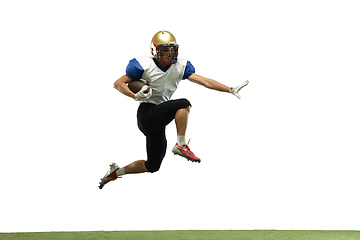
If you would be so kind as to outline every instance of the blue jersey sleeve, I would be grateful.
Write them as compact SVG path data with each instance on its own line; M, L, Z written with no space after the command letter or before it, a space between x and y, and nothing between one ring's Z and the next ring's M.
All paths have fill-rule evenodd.
M144 71L142 67L136 59L135 58L131 60L130 60L128 65L126 69L126 74L133 80L140 80L142 76Z
M192 65L190 61L187 61L186 67L184 73L183 78L181 79L185 80L183 79L188 79L194 72L195 74L195 69L193 65Z

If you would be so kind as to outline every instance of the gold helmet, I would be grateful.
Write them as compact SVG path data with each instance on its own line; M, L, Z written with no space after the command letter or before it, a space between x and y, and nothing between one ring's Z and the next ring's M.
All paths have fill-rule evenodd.
M172 65L170 64L177 62L178 50L179 45L177 43L175 38L170 32L166 31L158 31L154 36L151 41L151 45L150 45L152 56L153 54L154 58L159 60L165 64L168 65ZM162 47L168 47L166 50Z

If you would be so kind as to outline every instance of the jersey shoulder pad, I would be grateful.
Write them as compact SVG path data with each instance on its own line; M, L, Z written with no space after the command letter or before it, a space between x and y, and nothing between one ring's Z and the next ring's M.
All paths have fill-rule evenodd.
M178 58L177 61L178 63L184 66L186 66L188 60L182 58Z
M143 57L136 57L136 59L144 70L148 69L154 62L153 63L153 58L151 57L145 56L141 56Z

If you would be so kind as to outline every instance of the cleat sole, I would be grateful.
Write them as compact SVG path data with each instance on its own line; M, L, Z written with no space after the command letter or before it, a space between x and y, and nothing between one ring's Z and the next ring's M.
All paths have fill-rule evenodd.
M195 160L187 158L177 153L172 153L175 155L179 155L177 156L183 157L187 159L187 161L196 162L200 163L202 161L200 160Z

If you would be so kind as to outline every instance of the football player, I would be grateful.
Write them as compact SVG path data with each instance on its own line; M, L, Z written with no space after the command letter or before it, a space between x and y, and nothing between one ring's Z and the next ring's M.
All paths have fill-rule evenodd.
M231 88L212 79L203 77L195 73L195 67L186 59L178 58L178 53L179 47L174 36L169 31L159 31L152 37L150 48L152 57L138 57L131 60L126 69L126 74L119 78L114 84L114 88L123 94L140 102L137 113L137 121L139 129L146 137L147 160L141 160L135 161L124 167L119 168L117 164L113 163L108 171L101 180L99 187L101 190L105 184L118 178L125 174L129 174L158 171L166 152L167 146L167 142L165 134L165 128L174 118L177 131L177 141L173 147L172 152L191 161L200 163L201 160L191 151L185 137L187 125L191 104L187 99L170 100L181 81L187 79L193 82L214 90L231 93L240 99L239 91L250 82L246 81L237 87ZM134 80L144 80L151 90L147 92L147 87L143 87L139 92L135 94L128 88L127 84Z

